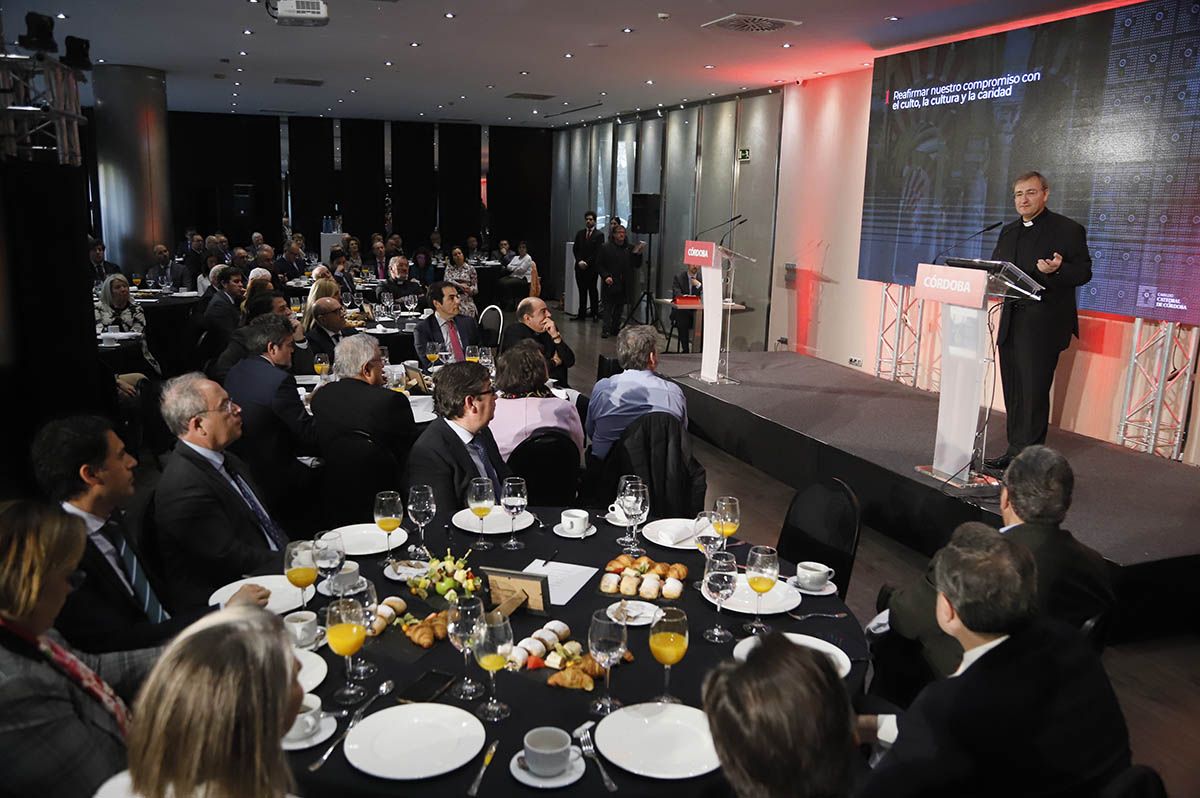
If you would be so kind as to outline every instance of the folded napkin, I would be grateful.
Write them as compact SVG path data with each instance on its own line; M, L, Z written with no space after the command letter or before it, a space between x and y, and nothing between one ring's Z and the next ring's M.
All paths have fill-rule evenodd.
M671 519L670 523L664 524L662 529L659 534L664 541L672 544L676 544L694 537L693 520L681 518L679 519Z

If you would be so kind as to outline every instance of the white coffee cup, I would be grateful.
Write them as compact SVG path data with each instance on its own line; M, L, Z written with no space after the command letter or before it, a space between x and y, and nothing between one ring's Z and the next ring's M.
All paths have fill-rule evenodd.
M581 756L580 750L571 745L571 737L566 731L555 727L544 726L532 729L524 736L524 758L528 770L535 775L545 778L557 776L566 771L571 762Z
M322 702L319 696L312 694L305 694L295 720L285 736L286 740L296 742L312 736L319 728L322 717Z
M351 588L359 580L359 566L356 561L345 561L340 572L332 577L330 586L332 594L336 596L341 591Z
M317 614L311 611L302 610L288 614L284 618L285 628L288 632L293 644L302 647L306 647L312 644L316 638L318 631Z
M565 534L569 536L578 537L584 537L589 527L589 515L585 510L569 509L561 512L561 525Z
M609 504L608 510L608 514L619 523L623 524L626 523L626 517L624 511L617 503Z
M821 563L810 561L797 563L796 580L797 585L803 589L815 591L823 589L835 573L833 569Z
M101 345L107 347L113 347L117 345L116 335L108 332L101 333Z

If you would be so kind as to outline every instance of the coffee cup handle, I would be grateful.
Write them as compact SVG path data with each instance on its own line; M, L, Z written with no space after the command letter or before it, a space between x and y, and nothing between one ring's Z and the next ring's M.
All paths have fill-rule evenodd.
M570 748L570 761L574 762L582 758L582 752L578 746L572 745Z

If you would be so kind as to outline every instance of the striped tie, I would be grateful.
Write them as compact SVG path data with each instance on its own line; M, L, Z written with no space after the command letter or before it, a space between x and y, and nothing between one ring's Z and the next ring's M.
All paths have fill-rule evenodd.
M148 619L153 623L164 623L170 616L163 607L150 584L145 571L138 559L136 553L128 543L122 530L117 522L111 520L105 527L106 534L116 547L126 575L133 588L135 598L142 606Z

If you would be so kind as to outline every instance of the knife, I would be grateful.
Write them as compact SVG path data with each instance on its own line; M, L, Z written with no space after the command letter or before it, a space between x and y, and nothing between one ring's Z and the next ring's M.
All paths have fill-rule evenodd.
M484 760L474 781L466 794L472 798L476 796L485 772L493 758L498 746L499 740L497 739L490 744L485 754Z

